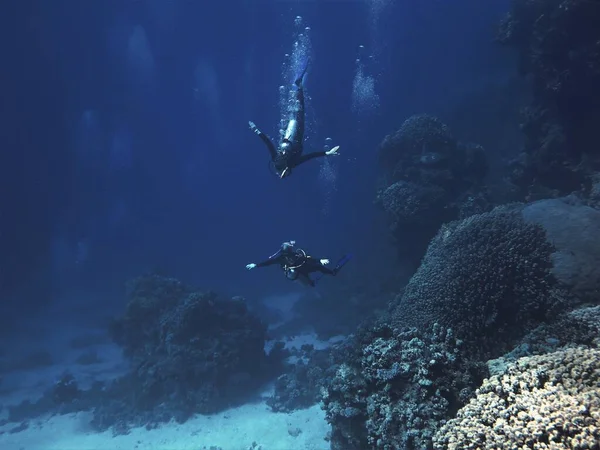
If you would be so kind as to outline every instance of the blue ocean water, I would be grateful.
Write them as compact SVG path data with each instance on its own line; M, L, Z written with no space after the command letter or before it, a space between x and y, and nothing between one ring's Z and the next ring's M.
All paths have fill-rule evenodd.
M444 260L465 268L469 257L445 259L439 247L466 248L460 229L442 227L477 214L493 214L498 205L578 195L577 205L591 212L566 211L574 224L583 213L597 226L597 166L587 154L598 111L586 105L572 121L565 112L586 97L567 85L581 71L579 86L597 79L571 51L573 69L543 60L553 70L532 69L543 57L526 59L528 45L499 43L502 19L529 1L423 0L231 0L227 1L147 0L116 1L24 0L2 6L0 36L2 107L0 111L0 447L4 449L114 448L165 449L309 449L432 448L415 438L387 439L391 432L368 424L378 414L336 396L337 413L321 393L340 372L326 372L325 357L338 369L343 360L326 352L358 333L374 316L394 325L390 334L409 343L415 336L398 334L397 308L411 312L414 303L432 300L431 286L453 299L452 283L423 271ZM278 146L286 130L297 89L292 82L309 60L303 83L305 110L304 153L328 151L339 145L339 155L321 156L295 167L288 178L275 174L266 145L248 128L250 120ZM284 268L246 266L266 261L289 241L312 261L287 261ZM295 279L306 263L333 269L344 255L353 256L333 277L326 271L311 288ZM502 283L515 287L511 299L547 284L492 279L476 275L487 292L500 292ZM535 207L522 215L545 228L553 245L563 246L562 234ZM500 357L521 342L499 332L507 346L472 356L480 363ZM597 2L573 1L572 22L596 15ZM543 267L551 248L531 247L521 264ZM365 434L344 442L343 420L355 417ZM589 286L568 294L583 301L556 304L594 303ZM393 379L401 369L396 359L377 372ZM579 149L555 164L561 141ZM587 244L573 245L575 254L586 246L585 268L597 257ZM571 42L574 49L589 48L583 32ZM528 130L560 130L536 141ZM434 320L456 330L461 328L441 313ZM528 22L518 17L512 25L525 36ZM523 128L520 114L527 105L532 126ZM453 414L466 402L446 396ZM486 325L503 313L486 309ZM561 94L544 104L542 90ZM569 272L595 277L580 265ZM464 287L463 271L451 277ZM502 244L479 254L484 260ZM365 339L355 348L373 349ZM553 172L555 166L569 167L568 172ZM122 403L132 406L121 418ZM534 316L535 325L551 320ZM527 152L526 164L514 163ZM129 399L126 391L144 392Z

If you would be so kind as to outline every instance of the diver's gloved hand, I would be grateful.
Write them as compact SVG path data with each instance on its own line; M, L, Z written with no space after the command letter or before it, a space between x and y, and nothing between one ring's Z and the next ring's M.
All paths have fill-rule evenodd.
M324 153L328 156L337 155L335 156L339 155L339 150L340 146L336 146Z
M260 134L260 131L252 121L248 121L249 127L254 133L259 134Z
M330 260L328 259L321 259L320 262L322 265L326 265L330 263Z
M247 270L251 270L255 268L256 266L256 264L254 263L249 263L251 264L247 264L246 267Z

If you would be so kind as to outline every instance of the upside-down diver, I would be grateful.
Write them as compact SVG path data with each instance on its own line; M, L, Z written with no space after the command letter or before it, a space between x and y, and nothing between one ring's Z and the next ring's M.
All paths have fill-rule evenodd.
M326 151L317 151L306 154L303 154L303 145L305 126L304 80L308 66L308 60L299 75L295 78L294 83L295 94L292 103L289 108L289 120L285 133L277 149L273 143L267 135L257 128L255 124L251 121L249 123L250 129L260 137L267 147L271 157L271 163L275 171L279 178L283 178L291 175L292 169L307 161L317 157L339 155L339 146L336 146Z
M264 267L277 264L284 270L286 278L299 281L303 284L309 286L314 287L320 278L311 278L311 274L317 272L321 275L327 275L336 276L342 267L351 259L351 255L346 255L341 258L333 269L326 267L330 261L326 258L316 258L308 255L303 249L295 247L295 240L283 243L278 251L272 255L266 260L259 263L251 263L246 265L247 270L251 270L257 267Z

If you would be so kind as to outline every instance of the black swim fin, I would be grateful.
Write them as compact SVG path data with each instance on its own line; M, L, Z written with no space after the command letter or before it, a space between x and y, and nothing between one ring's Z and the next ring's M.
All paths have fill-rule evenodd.
M301 88L303 86L304 80L310 61L310 57L307 57L304 63L301 67L301 68L300 72L296 75L294 80L294 84L297 88Z
M333 275L336 276L340 269L351 260L353 256L352 254L348 254L344 256L337 262L337 263L333 270ZM322 278L324 274L323 273L319 273L313 280L315 284Z
M353 256L352 254L347 254L340 259L333 270L336 276L339 271L339 270L351 260Z

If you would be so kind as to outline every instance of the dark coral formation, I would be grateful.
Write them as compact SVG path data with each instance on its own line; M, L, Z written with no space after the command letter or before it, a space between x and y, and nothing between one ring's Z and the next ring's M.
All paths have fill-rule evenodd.
M555 321L542 324L527 334L513 350L497 359L488 361L488 367L492 375L503 373L508 365L518 359L527 356L541 355L570 347L581 347L600 348L600 307L584 307L573 310L566 314L562 315Z
M317 350L311 345L305 345L298 351L292 350L291 353L296 360L289 364L284 373L276 379L274 393L266 402L272 410L278 412L287 412L312 406L321 399L322 391L328 380L333 378L337 367L332 349Z
M335 377L329 382L322 400L327 418L332 426L331 450L404 449L430 449L433 434L443 421L451 417L465 403L487 373L483 366L466 359L461 349L461 342L454 337L451 330L436 325L422 330L413 329L399 330L383 324L361 330L352 346L346 352L345 362L339 365Z
M130 371L125 375L107 383L96 383L88 389L80 389L75 378L67 373L35 403L28 402L9 408L10 420L25 420L46 413L63 413L88 410L93 410L92 426L98 430L112 429L115 434L127 433L132 426L144 426L151 428L174 419L180 423L197 413L212 413L246 400L256 393L256 388L279 371L284 354L281 344L276 344L269 354L265 354L266 326L249 312L243 300L219 298L214 292L196 292L175 279L154 275L136 278L130 285L129 301L123 316L113 322L111 331L116 342L121 346L130 363Z
M483 180L487 173L487 162L483 149L477 145L459 143L452 135L448 127L437 118L427 115L415 115L406 120L397 132L386 137L380 146L380 186L376 201L388 215L393 235L399 242L403 259L413 254L412 264L416 266L428 242L443 222L487 210L489 206L487 198L483 193Z
M211 292L194 292L175 279L151 275L135 279L131 286L130 299L123 317L114 322L113 331L115 338L131 361L132 372L108 388L103 404L95 412L94 424L100 428L111 426L117 422L132 422L137 425L170 419L184 421L195 413L211 413L243 400L263 381L272 364L265 352L266 326L249 313L244 301L223 299Z
M600 349L574 348L538 356L522 358L508 368L505 374L487 379L477 391L477 396L452 419L439 430L434 439L434 450L489 450L501 448L574 449L600 449Z
M481 363L517 346L511 353L489 364L494 373L505 371L507 364L524 355L541 354L576 345L597 346L600 324L597 306L568 311L571 307L593 298L595 274L594 236L596 211L563 198L527 204L511 204L444 225L433 240L421 265L392 309L392 318L385 317L375 326L363 328L347 352L334 377L328 385L324 402L328 419L332 426L332 449L431 449L433 434L468 401L484 370Z
M540 225L526 223L522 217L522 205L496 207L493 211L444 225L431 243L420 267L407 285L394 313L395 323L399 326L426 326L437 322L445 327L452 328L459 338L475 344L469 347L481 354L496 354L540 322L553 316L562 307L562 298L554 288L555 281L550 271L552 267L551 256L553 249Z
M600 16L600 8L597 1L583 0L513 0L511 11L502 23L499 32L499 41L516 49L519 57L521 73L529 76L532 81L533 98L530 107L526 109L522 126L526 140L523 156L512 163L512 181L520 187L524 196L560 196L589 186L593 171L598 169L598 151L600 140L597 130L597 124L600 119Z

